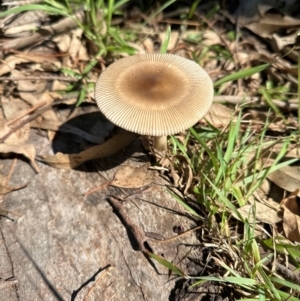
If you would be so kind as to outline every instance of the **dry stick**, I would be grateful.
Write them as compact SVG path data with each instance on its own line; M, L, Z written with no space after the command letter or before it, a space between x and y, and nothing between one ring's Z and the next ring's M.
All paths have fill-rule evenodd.
M300 276L283 265L277 262L275 264L275 270L272 272L277 272L287 280L295 284L300 285ZM265 263L263 267L265 266L265 269L269 271L269 270L273 270L272 269L271 259L268 259Z
M104 189L108 186L111 185L111 182L107 182L97 187L90 190L83 194L85 195L82 196L86 197L91 194L97 191Z
M184 235L188 234L201 228L203 227L201 226L197 226L197 227L190 229L182 233L168 239L160 240L154 240L152 241L151 239L151 243L167 243L177 239Z
M0 81L19 81L28 80L32 81L37 80L56 80L68 82L76 82L80 79L76 78L75 78L56 76L44 76L40 75L42 76L37 76L19 77L10 77L8 76L4 77L0 77ZM93 82L95 82L94 80Z
M143 231L138 228L131 220L131 219L126 211L118 199L112 196L111 196L107 198L110 204L117 213L120 218L122 219L123 223L133 236L138 246L138 250L143 252L144 253L148 253L149 251L150 250L146 249L145 244L147 242L146 237Z
M128 200L139 197L140 196L147 192L148 192L152 190L152 186L150 185L147 186L142 188L135 192L131 194L126 196L126 197L123 199L127 201Z

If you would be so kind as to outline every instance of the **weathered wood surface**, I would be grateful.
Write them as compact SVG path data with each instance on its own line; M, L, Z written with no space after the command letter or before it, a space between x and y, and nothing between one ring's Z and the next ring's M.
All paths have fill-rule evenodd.
M93 163L87 163L85 170L58 170L39 162L40 174L36 174L27 162L19 160L9 182L10 186L17 186L28 182L28 187L7 194L1 204L2 207L21 215L17 218L11 214L10 218L2 217L0 221L0 301L65 300L169 300L170 293L174 286L175 280L169 279L168 270L144 256L142 252L134 250L130 237L124 226L107 201L107 195L122 195L122 190L111 187L84 198L83 193L107 181L96 172L90 172ZM176 235L171 228L176 225L182 225L187 229L194 227L194 223L185 216L179 214L184 209L172 198L163 185L152 185L151 190L138 198L126 201L123 205L134 223L142 230L159 234L166 238ZM152 245L156 254L163 254L167 260L173 261L184 270L184 262L178 262L190 249L183 243L196 241L193 233L167 243L156 243ZM124 155L131 155L131 158L121 164L142 164L139 159L144 157L137 141L123 154L102 160L100 164L101 173L111 179L120 166L110 167L110 160L117 160ZM48 141L33 133L31 138L41 153ZM2 161L2 173L7 175L12 161L7 159Z

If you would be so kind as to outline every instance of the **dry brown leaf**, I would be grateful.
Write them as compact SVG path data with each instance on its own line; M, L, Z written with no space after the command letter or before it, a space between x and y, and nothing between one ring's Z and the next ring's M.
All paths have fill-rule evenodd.
M69 53L72 59L75 60L76 60L77 57L79 52L82 45L81 38L82 38L83 30L79 28L78 28L71 31L71 40L70 44Z
M31 93L19 92L20 97L33 106L34 106L39 103L44 101L48 104L46 105L50 105L56 100L54 99L59 99L62 97L58 93L54 92L45 91L45 92L41 94ZM58 120L57 114L55 113L53 109L42 113L43 118L47 120L51 120L56 121Z
M30 125L28 124L24 125L24 126L13 133L5 140L5 142L10 144L14 144L18 145L19 144L23 144L28 140L30 133ZM0 121L0 138L1 138L5 136L11 131L11 127L7 125L4 121ZM21 120L20 121L16 121L13 125L15 126L18 125Z
M203 34L203 39L202 44L205 45L209 46L218 44L222 44L220 36L214 31L210 30L205 30Z
M294 27L298 27L300 23L299 19L291 17L282 10L282 2L274 0L269 1L259 0L241 0L238 9L238 24L247 28L251 30L260 36L266 38L270 37L276 30L286 28L290 29Z
M129 165L125 165L120 168L116 173L113 180L110 183L110 185L123 188L140 188L148 185L152 183L153 181L153 174L152 172L148 170L149 165L148 163L138 167L133 167Z
M21 14L13 14L0 21L1 27L4 33L4 35L9 34L7 33L12 34L9 30L14 30L15 28L19 28L23 26L25 26L23 30L24 31L28 31L29 30L32 32L39 28L42 23L45 22L49 21L49 16L45 11L39 10L33 10L31 11L24 12ZM19 0L17 4L13 4L14 1L9 1L9 5L20 5L22 4ZM29 33L25 32L24 35L29 35ZM31 26L31 29L28 29L27 26ZM3 1L2 0L2 5L5 5Z
M1 105L2 111L5 117L5 119L9 120L10 120L18 116L20 113L21 112L29 109L29 106L22 100L18 97L11 97L13 96L5 97L3 94L1 97ZM3 117L0 121L1 123L1 120L5 120L4 119ZM1 124L0 127L1 129Z
M254 22L250 24L244 26L255 33L262 37L266 38L270 38L275 31L282 28L293 27L298 27L300 24L300 20L286 15L287 16L282 16L281 14L277 13L268 14L263 17L259 22Z
M0 76L2 76L4 74L8 73L12 70L16 68L14 67L18 64L27 62L31 61L27 58L23 58L16 56L11 55L13 56L8 56L0 66Z
M36 150L34 145L32 144L24 144L20 143L16 144L3 143L1 144L0 145L0 153L5 154L12 153L24 155L25 157L29 159L33 167L37 173L41 171L39 169L35 162Z
M204 118L211 124L215 127L224 127L228 125L232 119L234 117L232 117L234 112L226 106L220 104L214 103L213 103L208 112L205 116Z
M82 22L84 15L83 9L80 9L72 16L61 19L55 23L51 23L49 26L45 26L41 28L41 30L30 35L25 37L14 39L0 43L0 46L4 49L10 50L11 49L20 49L30 45L36 44L38 42L42 43L45 39L49 40L51 36L64 32L65 32L73 28L78 28L78 22Z
M81 45L80 49L78 53L78 60L81 61L86 61L86 62L91 60L91 58L89 54L86 46L84 42L84 39L83 42Z
M170 170L170 174L173 180L173 184L176 186L179 186L180 182L180 177L177 172L173 165L174 164L170 164L169 166Z
M300 187L300 170L299 166L286 166L284 167L279 169L271 173L267 176L267 178L278 186L290 192L294 191Z
M255 202L255 204L248 204L240 208L238 208L238 210L242 216L243 217L248 219L250 223L252 223L256 221L256 220L265 223L270 224L274 224L281 221L282 219L278 216L277 211L273 209L266 205L259 202Z
M56 43L57 46L62 53L64 53L68 52L71 43L71 39L70 35L66 33L61 33L63 34L57 35L54 37L53 37L52 41Z
M288 130L296 129L297 127L297 121L292 118L288 118L284 120L281 117L277 116L271 116L268 113L255 110L248 110L246 115L243 118L243 120L248 120L254 125L258 127L264 127L267 122L269 122L268 128L273 131L285 133Z
M25 33L25 32L29 33L31 31L35 30L37 26L37 24L35 23L27 23L29 24L13 27L9 28L3 33L7 36L19 36L20 33Z
M297 189L287 198L283 199L280 205L283 212L283 226L284 232L287 238L293 241L300 242L300 209L297 200L297 196L299 192L299 189Z
M273 39L276 44L278 50L282 50L285 46L290 45L294 45L296 42L297 36L297 32L295 32L289 35L283 36L279 36L278 34L274 33L273 35Z
M189 162L187 162L186 158L182 157L186 160L184 160L182 165L183 173L183 182L185 186L183 194L185 195L187 194L190 187L192 183L193 177L193 173L190 165Z
M23 53L21 54L8 56L3 62L4 63L0 65L0 76L7 73L16 68L14 67L18 64L29 62L39 64L33 69L38 70L46 70L46 68L42 68L44 63L46 67L47 66L47 71L50 67L51 70L55 71L61 68L61 63L57 58L48 56L46 61L45 56L40 54L31 53L27 54Z
M121 166L119 170L116 173L113 180L105 183L85 193L84 195L87 196L97 191L105 189L109 186L113 186L123 188L127 188L134 189L141 188L147 186L153 182L154 176L153 172L148 169L151 164L147 163L139 167L133 167L129 165L125 165ZM132 198L133 194L131 197Z
M49 155L39 156L39 160L51 166L62 169L70 169L75 168L80 165L90 160L107 157L117 153L138 138L139 135L131 132L123 131L123 132L113 137L100 145L94 146L83 151L77 154L66 154L58 153L54 155Z
M11 77L16 78L24 78L24 80L20 80L16 81L18 91L21 92L33 92L36 94L41 93L45 90L47 85L47 81L42 79L40 80L33 81L31 80L26 80L27 73L24 74L24 69L22 72L18 70L14 69L15 70L11 70Z
M154 51L154 44L153 39L149 38L147 38L143 41L143 45L146 50L147 53L153 53Z
M58 80L54 80L52 86L52 91L61 91L66 90L69 84L64 82L62 82ZM60 96L60 100L61 99L64 97Z

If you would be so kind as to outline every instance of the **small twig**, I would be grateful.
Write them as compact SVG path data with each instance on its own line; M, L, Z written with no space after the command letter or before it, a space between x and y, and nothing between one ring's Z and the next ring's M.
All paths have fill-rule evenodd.
M276 272L280 274L285 279L295 284L300 285L300 275L298 275L294 272L280 263L276 262L275 264L273 273ZM272 266L271 260L269 258L264 265L269 268L271 267L271 271L273 269Z
M5 76L0 77L0 81L21 81L26 80L30 81L41 80L57 80L67 82L76 82L80 79L76 78L67 77L55 76L46 76L40 75L42 76L36 76L18 77Z
M124 200L128 200L139 197L140 196L143 194L152 190L152 186L150 185L146 187L145 187L141 189L140 189L132 194L129 195L124 198Z
M203 227L201 226L197 226L197 227L190 229L182 233L167 239L161 240L154 240L152 241L151 239L151 243L167 243L177 239L183 236L184 235L188 234L201 228Z
M85 195L82 196L86 197L91 194L97 191L104 189L108 186L111 185L111 182L107 182L97 187L90 190L83 194Z
M258 103L259 97L240 96L236 95L217 95L215 96L214 96L213 100L214 104L216 102L226 102L234 104L240 104L248 102L251 103Z
M194 26L199 26L199 21L191 21L183 20L179 20L168 18L166 19L160 20L160 23L175 24L179 25Z
M111 196L107 198L110 204L114 209L120 218L121 218L123 223L133 236L134 239L138 246L137 250L141 251L146 254L150 251L145 247L145 243L147 243L146 237L144 232L137 227L132 221L128 214L124 209L120 202L116 197L112 196Z

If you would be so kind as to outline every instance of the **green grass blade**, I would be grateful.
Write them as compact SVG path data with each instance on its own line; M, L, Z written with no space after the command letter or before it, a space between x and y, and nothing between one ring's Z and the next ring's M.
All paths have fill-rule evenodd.
M236 72L233 74L226 76L219 80L214 83L214 87L220 86L222 84L226 82L237 80L243 78L248 77L256 73L258 73L264 70L270 66L270 64L266 64L262 65L247 69Z
M194 16L195 11L197 7L200 3L202 0L197 0L193 2L188 13L188 14L187 18L190 19Z
M187 159L189 163L190 161L190 159L187 153L184 145L177 139L176 138L174 135L171 135L170 138L172 142L172 143L175 147L176 151L175 150L174 155L177 154L177 146L178 148L186 159Z
M219 196L219 200L229 209L243 222L244 220L240 213L230 200L228 200L222 191L217 187L215 185L204 173L203 175L213 188L218 196Z
M260 180L264 178L270 173L275 171L281 168L292 164L300 160L298 159L300 158L295 158L272 166L269 168L264 169L261 171L253 175L247 177L235 184L236 187L240 187L240 186L249 184L253 182L255 180Z
M181 277L185 277L186 276L184 272L180 269L174 265L170 262L166 260L162 257L156 254L149 252L147 252L147 255L152 258L156 260L159 263L175 273L176 274Z
M231 122L227 144L226 151L222 160L220 161L225 165L229 163L232 158L232 156L240 130L241 118L241 112L242 114L241 110L235 123ZM226 177L226 167L224 166L223 168L220 168L217 174L215 183L218 184L221 178L222 174Z
M83 74L87 74L96 66L99 61L97 59L93 59L93 61L92 59L84 69L83 72Z
M84 88L80 90L79 96L75 105L76 107L80 106L81 103L85 100L86 96L86 92Z
M175 198L177 202L181 204L187 211L188 212L193 215L200 218L199 214L187 204L178 196L169 189L168 188L168 192Z
M114 10L114 0L108 0L107 13L107 28L110 29L111 27L111 22Z
M273 102L270 94L267 90L262 88L260 91L262 95L267 103L273 110L274 112L284 120L286 119L285 117L275 103Z
M214 154L209 148L203 140L193 128L190 128L189 130L194 137L204 149L208 154L209 155L211 160L212 160L213 165L216 172L218 171L218 161Z
M300 292L300 286L296 284L290 282L286 280L275 277L271 277L271 279L272 281L277 283L285 287L288 287L297 291L298 292Z
M193 287L194 287L207 281L223 282L227 282L232 284L236 284L249 290L253 290L255 285L256 285L256 281L250 278L234 277L230 277L232 276L227 277L219 278L211 276L205 276L201 277L195 277L195 279L199 279L200 281L197 282L190 286Z
M49 5L39 4L31 4L29 5L23 5L19 7L13 8L3 12L0 12L0 18L7 17L5 16L16 14L27 11L40 10L44 11L50 14L61 15L69 15L67 11L63 9L61 10Z
M167 49L169 44L171 31L171 27L169 25L166 32L166 34L165 38L162 44L160 49L160 53L163 54L167 53Z
M300 299L293 296L289 293L284 292L280 290L278 290L278 294L282 297L281 300L286 301L300 301Z
M116 3L114 5L113 11L115 12L121 7L128 2L130 1L128 0L121 0Z

